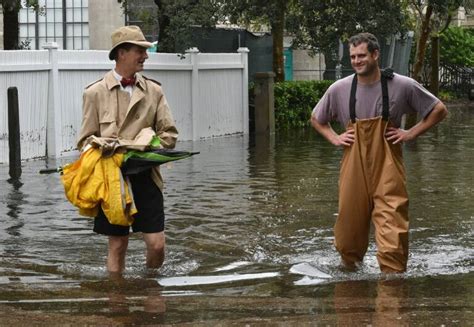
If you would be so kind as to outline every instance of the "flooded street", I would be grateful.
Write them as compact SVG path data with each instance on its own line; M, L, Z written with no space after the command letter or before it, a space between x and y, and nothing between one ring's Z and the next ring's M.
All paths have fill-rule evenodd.
M474 259L473 238L474 208L474 108L451 108L448 119L415 142L403 145L410 198L410 255L407 273L398 278L381 276L375 256L376 250L373 237L363 265L356 273L340 270L338 256L333 245L333 227L337 212L337 186L339 163L342 153L311 130L284 132L270 138L234 136L177 144L180 150L201 151L199 155L164 166L167 255L163 268L156 272L144 269L144 244L139 234L131 236L124 280L110 280L105 269L107 239L92 232L92 220L78 215L77 210L66 201L58 174L40 175L38 170L67 162L30 161L23 164L23 174L19 182L8 181L8 164L0 165L0 326L31 322L37 324L99 324L260 325L361 325L384 326L428 325L467 326L474 322Z

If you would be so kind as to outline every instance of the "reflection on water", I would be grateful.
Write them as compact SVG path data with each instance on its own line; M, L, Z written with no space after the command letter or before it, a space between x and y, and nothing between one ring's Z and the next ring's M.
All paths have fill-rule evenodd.
M108 317L122 316L124 324L135 321L124 313L153 311L163 319L169 323L226 319L237 320L254 315L263 319L286 315L289 323L298 323L298 318L318 314L321 321L342 324L360 315L358 322L376 325L383 321L395 323L407 318L407 310L416 310L420 292L434 300L427 305L437 311L439 292L446 293L444 287L457 285L459 293L452 293L450 308L465 307L457 298L468 295L471 299L473 263L473 237L474 139L474 110L452 109L447 121L414 143L404 145L410 196L410 256L407 273L400 279L388 282L379 272L373 239L363 265L358 272L347 272L339 269L339 257L334 249L332 228L336 217L338 168L341 152L311 131L294 131L271 137L252 138L236 136L178 144L180 148L201 152L198 156L163 166L162 170L166 181L165 195L167 243L167 258L164 267L157 273L144 270L144 248L139 234L131 236L124 284L118 286L108 279L105 269L106 239L91 232L91 220L78 216L77 211L66 201L57 175L39 175L38 171L46 166L44 161L25 162L20 182L8 182L8 167L0 164L0 224L0 312L7 303L28 310L36 305L42 310L60 312L67 301L71 312L83 313L99 311ZM174 281L163 288L158 281ZM214 306L209 298L203 296L219 297ZM459 315L454 314L445 319L457 320ZM207 311L196 316L197 307ZM278 303L273 298L287 298Z

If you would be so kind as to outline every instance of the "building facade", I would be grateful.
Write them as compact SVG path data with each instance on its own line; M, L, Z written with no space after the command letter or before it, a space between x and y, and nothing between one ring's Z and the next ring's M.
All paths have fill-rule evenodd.
M30 8L21 8L19 14L19 40L20 46L26 49L42 49L45 43L56 42L60 49L77 50L87 50L92 49L96 50L109 49L111 45L110 36L112 31L126 23L126 19L120 3L116 0L39 0L40 10L36 11ZM3 13L0 13L0 49L3 49Z

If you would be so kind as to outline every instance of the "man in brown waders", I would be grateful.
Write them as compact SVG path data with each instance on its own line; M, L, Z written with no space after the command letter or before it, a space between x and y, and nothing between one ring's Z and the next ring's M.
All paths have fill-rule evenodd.
M345 147L340 169L339 190L339 213L334 227L336 248L340 254L344 265L349 268L354 268L362 261L368 247L370 221L375 225L375 238L377 246L377 257L381 271L387 273L404 272L407 266L408 250L408 199L406 187L406 179L401 146L403 142L413 140L446 117L447 109L442 102L411 78L396 74L389 70L381 71L378 66L380 52L377 39L371 33L361 33L349 38L351 64L356 73L333 83L313 110L311 121L314 128L334 145ZM408 113L418 113L422 119L408 131L400 128L402 116ZM332 129L330 122L335 120L347 128L343 133L338 134Z

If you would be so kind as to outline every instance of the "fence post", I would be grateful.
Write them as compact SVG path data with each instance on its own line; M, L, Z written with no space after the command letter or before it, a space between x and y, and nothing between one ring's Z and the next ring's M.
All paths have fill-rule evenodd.
M240 47L237 51L241 56L241 61L243 66L242 75L242 104L243 120L243 124L242 128L243 134L249 134L249 96L248 91L249 93L248 86L248 57L249 49L245 47Z
M55 42L50 42L43 46L43 48L49 51L49 57L50 71L48 79L48 98L47 121L46 144L46 157L58 157L61 152L61 132L62 122L60 108L59 80L58 57L58 44Z
M255 74L255 133L266 133L273 134L275 130L274 96L274 81L275 73L271 72L259 72Z
M12 179L16 179L20 178L22 172L21 167L21 158L20 135L19 110L18 99L18 91L16 87L9 87L7 92L8 94L8 128L9 150L9 174Z
M194 47L187 50L186 51L191 57L192 70L191 81L191 111L192 127L192 131L191 135L193 140L198 140L197 121L200 113L199 110L199 66L198 68L199 62L199 48Z

